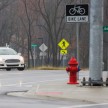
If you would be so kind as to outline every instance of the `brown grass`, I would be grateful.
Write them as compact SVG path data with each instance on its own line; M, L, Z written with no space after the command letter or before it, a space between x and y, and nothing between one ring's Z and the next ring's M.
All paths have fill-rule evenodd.
M31 69L42 70L65 70L67 68L65 67L56 67L46 66L42 66L40 67L36 67Z

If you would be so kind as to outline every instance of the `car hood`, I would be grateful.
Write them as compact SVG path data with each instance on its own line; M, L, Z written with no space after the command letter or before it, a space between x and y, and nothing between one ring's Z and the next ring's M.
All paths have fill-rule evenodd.
M20 59L21 56L17 55L0 55L1 58L5 60L8 59Z

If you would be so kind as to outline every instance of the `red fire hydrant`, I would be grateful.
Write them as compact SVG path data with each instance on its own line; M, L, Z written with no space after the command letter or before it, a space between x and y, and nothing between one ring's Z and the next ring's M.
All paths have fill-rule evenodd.
M79 84L77 81L77 72L81 69L78 69L78 63L76 59L74 58L76 57L72 57L68 63L69 66L66 68L66 70L69 74L69 82L66 84Z

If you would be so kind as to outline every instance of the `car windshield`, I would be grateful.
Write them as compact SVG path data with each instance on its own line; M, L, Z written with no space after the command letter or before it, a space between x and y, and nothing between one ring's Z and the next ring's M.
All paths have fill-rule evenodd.
M0 55L17 55L17 52L15 50L8 48L6 49L0 49Z

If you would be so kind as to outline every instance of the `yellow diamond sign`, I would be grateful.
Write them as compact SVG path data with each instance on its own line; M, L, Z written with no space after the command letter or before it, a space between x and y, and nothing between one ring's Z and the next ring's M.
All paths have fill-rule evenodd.
M63 55L67 54L67 50L60 50L60 53Z
M69 45L69 43L64 39L62 39L58 44L58 46L62 49L66 49Z

